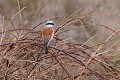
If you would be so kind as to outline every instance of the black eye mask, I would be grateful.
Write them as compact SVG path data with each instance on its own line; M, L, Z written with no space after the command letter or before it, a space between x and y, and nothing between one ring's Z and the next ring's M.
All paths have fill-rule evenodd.
M55 25L52 23L48 23L45 25Z

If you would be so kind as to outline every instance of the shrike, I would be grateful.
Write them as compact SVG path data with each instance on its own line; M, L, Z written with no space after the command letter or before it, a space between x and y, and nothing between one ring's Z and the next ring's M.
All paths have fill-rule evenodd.
M48 48L50 43L53 38L54 34L54 29L53 28L54 24L53 21L49 20L50 21L46 21L46 23L43 29L42 30L42 35L44 42L45 54L48 54Z

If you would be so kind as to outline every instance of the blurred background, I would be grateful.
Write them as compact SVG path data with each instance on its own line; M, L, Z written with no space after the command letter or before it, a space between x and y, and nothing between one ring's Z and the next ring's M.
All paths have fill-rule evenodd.
M19 0L19 5L21 6L18 6L18 0L0 0L0 6L2 9L0 9L0 12L1 16L5 16L5 15L5 14L9 16L9 18L12 18L20 9L25 8L22 12L21 10L22 18L22 25L20 25L20 17L18 13L12 20L14 23L16 28L21 26L24 28L29 28L32 26L28 26L28 24L34 26L42 21L46 20L53 17L60 16L69 16L73 14L78 11L78 15L81 16L83 16L88 14L91 12L96 10L96 14L98 15L92 16L88 19L86 20L91 21L94 23L90 23L86 21L83 21L84 24L86 28L88 35L87 37L86 34L86 33L83 28L79 28L81 29L74 31L68 33L71 35L64 35L67 36L71 37L74 39L79 42L83 41L83 42L87 40L89 38L96 34L96 39L95 37L96 42L100 42L104 41L107 37L113 33L114 32L95 24L101 24L106 26L114 30L116 30L120 29L119 22L120 24L120 17L119 19L120 13L120 1L118 0L88 0L90 1L82 0L45 0ZM10 29L11 27L11 25L8 25L6 24L9 20L5 17L4 22L4 29ZM40 10L33 20L32 18L38 10ZM73 24L69 26L81 26L78 24ZM1 10L4 9L5 13ZM58 24L60 23L55 23ZM89 27L86 27L87 26Z

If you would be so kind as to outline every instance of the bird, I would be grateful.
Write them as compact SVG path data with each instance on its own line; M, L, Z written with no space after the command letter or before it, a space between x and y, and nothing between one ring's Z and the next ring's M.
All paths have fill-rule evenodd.
M54 29L53 28L54 24L52 20L48 20L47 22L46 20L46 23L42 30L42 35L44 42L45 55L46 54L48 54L48 48L50 43L53 38L54 34Z

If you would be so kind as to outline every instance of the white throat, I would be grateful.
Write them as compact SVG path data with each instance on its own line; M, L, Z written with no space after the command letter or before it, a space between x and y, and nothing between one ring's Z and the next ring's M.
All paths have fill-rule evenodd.
M46 25L46 27L53 27L53 25Z

